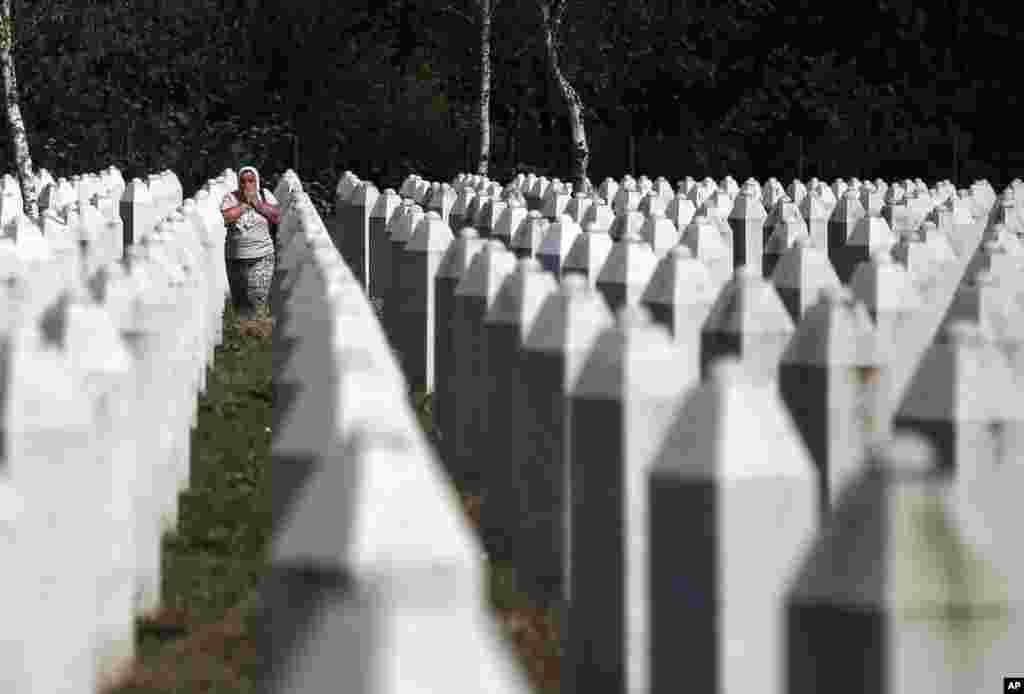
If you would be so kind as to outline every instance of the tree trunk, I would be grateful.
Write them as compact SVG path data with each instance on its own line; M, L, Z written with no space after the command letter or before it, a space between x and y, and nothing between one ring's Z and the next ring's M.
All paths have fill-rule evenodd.
M20 109L14 60L14 50L15 40L12 7L12 0L0 0L0 70L3 79L9 137L15 165L22 192L24 212L32 218L37 218L38 187L30 154L25 125Z
M477 174L487 175L491 152L490 104L491 92L491 65L490 52L491 30L491 0L479 0L481 17L481 30L480 34L481 46L480 118L480 148Z
M548 67L555 82L558 86L567 107L573 145L573 167L572 176L577 184L581 185L586 177L589 164L590 153L586 135L585 122L582 102L578 94L562 71L559 62L559 54L555 36L550 25L545 23L545 42Z

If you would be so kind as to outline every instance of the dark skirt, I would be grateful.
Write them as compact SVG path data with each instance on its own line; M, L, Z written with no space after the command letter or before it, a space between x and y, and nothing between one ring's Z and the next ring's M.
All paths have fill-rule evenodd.
M275 264L275 253L272 252L260 258L248 259L225 258L233 306L241 320L254 320L269 314L269 292Z

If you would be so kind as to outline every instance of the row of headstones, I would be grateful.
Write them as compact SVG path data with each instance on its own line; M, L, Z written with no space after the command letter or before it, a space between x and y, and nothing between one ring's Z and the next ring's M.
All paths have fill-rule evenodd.
M67 208L81 202L91 202L98 207L109 207L109 202L104 206L98 201L118 200L125 187L122 175L116 167L112 166L103 171L72 176L70 180L64 177L59 177L55 180L52 174L44 168L38 170L39 197L37 201L40 213L49 210L64 215ZM21 190L16 179L7 173L0 181L0 224L5 226L24 212L24 203ZM161 174L154 174L149 178L173 177L172 172L166 171Z
M4 214L10 214L2 242L2 390L4 416L0 475L0 565L5 567L0 604L0 678L9 689L21 693L94 692L115 686L128 674L135 656L135 618L154 615L161 606L161 537L177 527L178 495L189 483L191 430L196 424L198 401L218 343L227 287L223 255L225 231L219 202L238 182L230 170L182 202L174 174L151 177L153 225L146 228L131 220L136 242L126 247L123 260L103 253L117 227L103 210L82 199L60 203L45 199L39 220L32 219L16 208L21 200L4 185ZM73 236L76 253L63 253L65 236Z
M754 267L747 259L761 258L772 267L771 277L794 321L815 301L821 288L846 282L863 301L892 342L903 344L896 334L907 326L906 313L919 314L922 307L941 305L940 296L949 297L951 274L942 270L964 254L962 237L948 234L953 224L970 223L977 208L965 190L957 197L947 190L927 214L940 223L924 222L924 235L914 238L909 232L896 240L884 219L865 213L856 200L848 200L849 218L830 222L828 249L817 246L805 236L795 235L777 253L746 254L745 248L768 236L769 219L761 215L712 224L702 217L685 226L681 237L669 222L659 243L649 215L639 234L628 228L628 219L641 213L627 211L615 218L625 230L618 238L591 222L585 231L564 216L551 225L533 211L514 237L496 236L519 257L537 256L543 267L555 273L572 272L585 275L592 287L599 287L613 309L627 301L645 300L662 321L692 325L738 266ZM389 334L396 342L413 388L432 389L435 333L426 334L428 324L433 324L433 274L439 263L429 270L428 256L438 259L451 234L442 230L430 239L426 218L436 230L444 229L442 208L433 217L408 198L396 207L385 203L389 192L376 198L372 184L358 183L351 175L340 182L334 241L354 266L374 264L368 283L371 295L395 298L384 303L404 304L419 314L413 322L398 319L399 308L385 314ZM1017 211L1010 188L1002 196L996 228L1004 247L1016 253ZM681 270L690 254L707 268L712 282ZM427 195L432 189L421 181L418 188L408 180L405 186L412 195ZM404 263L410 267L401 283L393 280ZM449 267L440 276L450 278L462 271ZM777 238L784 230L777 224L768 238ZM696 350L696 336L686 330L692 350ZM917 350L903 350L918 355L926 342L916 341ZM478 227L479 235L489 235L486 227ZM994 249L997 265L1003 259ZM775 209L786 206L783 198Z
M406 383L366 296L332 243L324 225L293 171L285 174L286 187L274 192L284 209L279 234L279 255L273 282L275 419L269 484L272 514L271 564L259 595L264 627L260 651L260 691L280 693L322 691L374 693L409 691L525 693L527 685L485 607L486 581L479 542L467 526L457 500L408 403Z
M408 246L421 254L430 240L411 241L425 209L458 221L463 199L473 195L468 215L481 235L499 238L520 257L534 255L552 272L571 271L587 275L592 286L600 283L606 291L636 295L643 290L655 258L683 252L682 245L707 266L717 291L737 267L758 268L775 283L794 316L814 301L821 286L837 279L854 287L875 311L879 286L894 269L860 266L875 256L878 264L890 265L890 257L911 271L926 298L944 290L934 279L948 276L935 268L951 262L963 250L960 237L942 234L954 224L969 223L979 209L968 191L955 192L946 182L929 192L930 210L924 203L923 184L916 186L916 218L925 220L918 230L909 227L895 240L874 192L874 184L833 184L846 197L833 207L827 227L811 234L787 198L770 179L762 197L774 206L769 215L757 199L757 182L748 180L727 218L718 212L729 205L702 206L686 221L695 206L683 196L685 180L675 201L690 209L676 222L663 218L652 202L653 190L640 197L631 191L635 186L627 177L618 189L607 180L600 190L615 202L609 207L600 196L587 198L579 193L566 209L574 219L584 219L583 229L558 217L553 225L535 209L528 212L522 201L554 213L553 201L562 193L557 181L543 190L544 180L521 177L505 188L479 177L462 177L457 196L447 184L430 184L413 176L404 183L401 191L378 195L375 187L346 172L337 188L337 215L332 226L333 238L373 296L386 298L393 290L408 294L392 280ZM420 341L413 331L408 340L417 340L416 353L406 368L415 388L430 387L432 358L419 352L431 349L432 341ZM999 201L997 221L1010 231L1021 229L1021 209L1014 205L1013 188L1007 188ZM899 297L912 304L916 297L891 286L882 296ZM708 200L735 187L728 177ZM672 284L660 281L652 291L671 292ZM829 205L828 188L811 186ZM671 296L652 297L655 304L672 303ZM427 282L417 280L421 300L425 297ZM605 263L614 244L618 251L612 263ZM814 249L823 250L833 264L825 263ZM863 207L854 191L865 190ZM904 214L886 215L895 220L907 219ZM978 192L986 184L978 183L971 189ZM472 207L480 199L488 199L482 206Z
M613 241L632 230L649 243L658 257L682 241L722 279L740 265L757 268L769 277L781 254L799 241L828 252L842 281L848 283L857 264L868 258L887 235L872 218L881 218L899 236L896 256L905 264L913 261L906 256L914 241L933 241L937 229L970 222L978 208L967 190L956 191L947 181L932 189L911 181L891 185L837 180L831 188L812 179L808 188L796 180L790 187L791 198L773 178L762 187L753 178L740 187L728 176L717 188L710 178L699 184L682 180L674 197L666 180L624 178L621 185L607 179L593 194L578 192L573 197L562 183L520 175L506 187L477 176L461 176L454 185L430 183L411 175L398 192L388 188L382 195L372 183L360 181L352 172L345 172L336 189L336 215L330 231L340 250L373 297L385 297L392 282L391 242L408 242L414 227L406 225L404 238L394 239L389 231L393 219L415 203L425 212L434 211L455 230L464 224L478 229L482 235L497 237L516 251L528 252L544 241L548 226L565 214L587 231L607 231ZM1024 227L1024 208L1013 203L1017 181L1000 196L999 207L1004 224L1014 230ZM574 253L568 260L571 267L581 265Z
M685 345L659 362L648 320L633 308L612 328L607 310L651 298L639 286L631 300L597 285L604 302L579 279L565 278L560 292L534 261L516 261L500 242L484 242L468 231L454 241L439 215L425 215L402 250L407 257L392 276L400 287L411 276L434 305L407 289L387 295L384 315L404 364L425 367L423 333L434 328L435 425L441 426L443 458L455 476L476 478L482 488L502 490L484 504L489 535L504 533L521 568L544 588L563 581L571 600L568 673L584 679L580 692L612 673L625 691L675 690L694 679L694 671L671 671L678 658L640 658L660 633L657 624L646 630L647 605L671 608L673 582L661 583L665 595L645 599L645 549L658 543L643 496L644 474L653 457L678 466L681 452L707 473L690 480L703 490L715 488L715 480L750 473L747 459L755 455L741 431L769 427L755 442L784 441L785 419L795 419L798 445L760 451L768 459L799 467L791 451L807 447L819 473L813 502L826 508L862 473L867 439L884 437L897 404L896 428L914 428L933 440L943 468L967 468L959 480L981 478L1019 457L1015 408L1007 357L1018 352L1012 325L1020 320L1019 243L1006 227L1008 204L994 208L995 195L982 184L960 198L969 215L940 239L960 252L944 254L946 263L927 262L903 271L882 252L857 270L873 273L863 305L832 280L813 288L832 287L799 321L786 330L786 305L757 272L740 272L720 292L716 304L680 322L676 305L659 317ZM760 382L777 377L784 415L692 411L674 420L679 437L654 456L667 413L679 410L679 386L708 377L708 366L723 354L738 355L746 365L742 378ZM782 653L765 642L746 641L747 652L765 653L762 670L722 665L736 656L700 659L712 668L696 679L710 683L725 670L749 683L779 679ZM792 540L803 533L737 539L772 555L767 575L781 578L802 554ZM726 589L744 575L763 574L733 557L737 572L708 583L685 567L672 580L700 578L701 588L744 602L743 592ZM678 285L671 303L692 306L696 287L715 287L688 252L661 265L687 264L691 283ZM662 642L708 642L707 619L680 630L678 619L660 630ZM995 395L967 411L961 394L973 388ZM775 605L767 588L788 585L782 581L758 586L761 613ZM857 374L881 371L881 387L858 388ZM952 324L958 317L986 327L985 333ZM711 648L744 642L723 633ZM984 244L974 252L986 217L990 217ZM706 558L711 565L723 559L721 546ZM928 347L940 323L946 324L938 344ZM609 533L621 542L609 559ZM815 266L828 267L828 257L820 253ZM917 286L922 290L916 301L905 301ZM658 319L659 302L645 301ZM673 544L680 541L678 530L667 531ZM881 656L911 657L898 649ZM950 368L966 362L985 369ZM811 679L800 691L822 686ZM669 516L672 529L687 525ZM652 586L663 581L652 568ZM876 419L874 433L863 421ZM619 609L601 611L611 600ZM767 615L761 626L777 626Z
M121 259L125 250L144 230L153 228L180 204L183 197L180 183L174 173L167 170L149 175L145 181L136 178L126 184L119 170L112 166L101 172L56 179L45 168L39 171L40 193L38 202L42 235L50 242L50 250L56 254L70 254L85 246L87 271ZM5 236L26 247L23 253L38 247L37 237L23 212L24 207L20 187L14 177L7 173L0 181L0 224Z
M89 173L55 180L45 168L38 171L42 190L39 200L40 218L34 222L24 213L21 189L9 173L0 180L0 227L3 231L1 249L21 260L49 258L62 266L61 272L68 278L92 277L101 266L127 259L129 250L135 241L143 242L146 235L156 239L162 223L176 213L182 213L182 187L176 175L168 170L148 175L145 181L137 177L126 185L119 170L112 166L100 173ZM210 248L209 257L199 258L195 253L189 264L200 260L209 279L206 304L216 314L210 317L213 344L209 351L209 361L212 365L213 349L222 342L222 321L224 302L217 297L228 296L228 285L223 253L226 237L225 226L212 219L204 241ZM211 197L212 181L196 197L206 205L220 203L219 197L227 193L217 188L214 201ZM235 173L229 169L222 174L223 182L237 181Z

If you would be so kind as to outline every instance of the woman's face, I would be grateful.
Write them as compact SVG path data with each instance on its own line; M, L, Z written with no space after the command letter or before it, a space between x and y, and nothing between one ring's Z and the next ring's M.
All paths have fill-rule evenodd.
M240 177L240 187L243 192L250 191L255 191L256 183L256 177L254 173L246 170Z

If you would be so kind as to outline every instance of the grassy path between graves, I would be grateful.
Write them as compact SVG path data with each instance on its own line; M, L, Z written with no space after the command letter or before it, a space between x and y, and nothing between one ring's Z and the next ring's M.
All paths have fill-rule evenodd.
M255 675L258 664L251 599L265 564L265 551L269 530L265 475L270 453L272 407L270 322L239 323L229 305L224 315L224 344L218 348L214 368L208 374L208 391L200 403L198 427L193 433L190 489L181 495L178 534L165 538L163 552L163 611L153 619L139 621L136 666L126 682L111 694L248 693L256 691ZM515 588L511 567L490 565L490 598L509 641L518 653L537 694L557 694L560 656L555 615L531 605ZM478 529L481 496L470 490L458 490L471 525ZM434 441L429 396L418 395L413 403L425 433Z
M253 674L258 663L247 604L264 567L264 549L270 528L264 480L270 450L272 403L271 372L271 344L268 321L239 324L229 305L225 315L224 342L217 352L215 366L209 373L207 394L200 402L197 429L192 433L191 487L181 495L178 533L163 540L163 611L153 619L140 621L137 639L137 663L127 683L115 690L117 694L254 692Z

